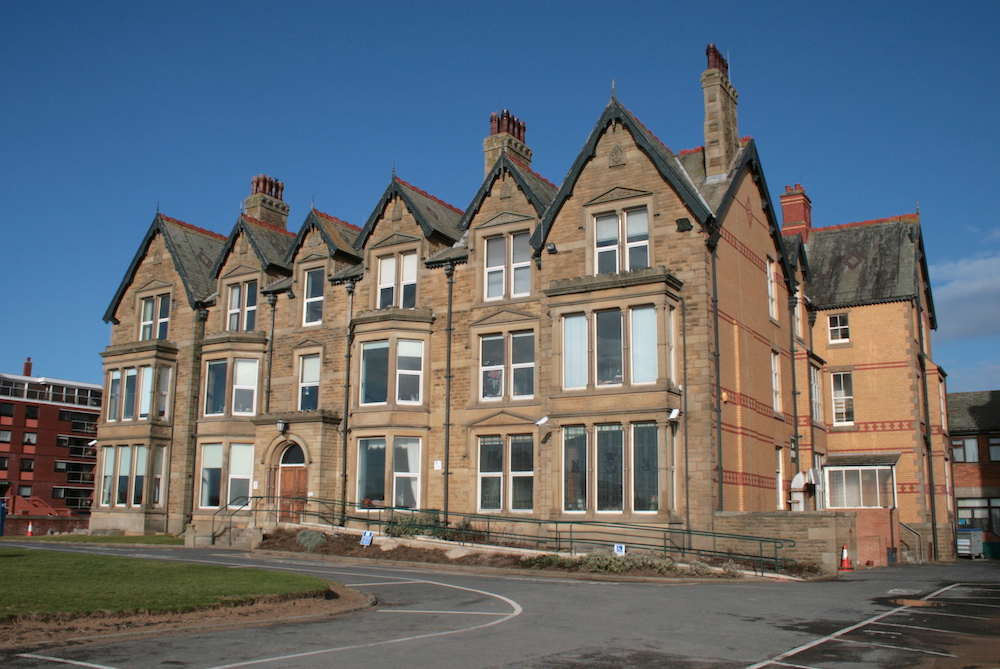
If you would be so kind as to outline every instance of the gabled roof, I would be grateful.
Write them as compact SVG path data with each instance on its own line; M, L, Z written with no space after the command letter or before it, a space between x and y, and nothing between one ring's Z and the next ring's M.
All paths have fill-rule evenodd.
M226 237L158 213L154 219L136 253L103 318L105 322L116 322L114 315L128 288L133 282L136 272L147 252L150 244L157 234L162 234L176 270L182 281L189 305L197 309L198 303L216 290L212 272L213 264L225 242Z
M813 229L810 234L808 253L813 276L809 289L809 296L818 309L825 309L908 300L919 295L928 276L923 252L919 218L916 213L901 216ZM926 290L932 327L937 327L928 283Z
M361 259L354 247L355 242L360 232L360 228L335 217L312 208L285 257L285 263L290 266L310 230L316 229L327 246L328 252L331 258L338 252L346 254L353 258Z
M492 169L487 175L472 201L459 222L459 227L463 230L467 230L473 218L477 213L496 182L504 172L509 173L520 188L540 218L552 201L558 189L555 185L540 176L514 157L504 151L497 160Z
M290 273L290 269L285 259L295 234L282 228L248 216L241 214L227 240L212 269L212 278L217 278L221 270L241 233L245 234L264 271L269 272Z
M1000 390L995 390L947 394L948 412L948 427L951 435L980 433L987 432L1000 432Z
M456 208L394 176L354 243L355 251L362 251L389 201L395 196L399 196L417 221L425 237L430 237L436 233L453 242L458 240L462 234L459 225L463 212Z
M615 98L613 97L598 120L587 141L574 162L552 202L532 236L531 243L537 254L543 246L553 223L566 199L571 195L582 171L594 154L598 143L610 123L617 120L632 134L637 145L649 158L660 174L674 189L688 208L703 226L711 219L713 213L675 156Z
M811 274L805 245L802 241L802 236L798 232L793 235L782 235L781 239L783 247L784 255L787 259L790 268L793 272L797 269L801 269L804 279L808 282L811 278Z

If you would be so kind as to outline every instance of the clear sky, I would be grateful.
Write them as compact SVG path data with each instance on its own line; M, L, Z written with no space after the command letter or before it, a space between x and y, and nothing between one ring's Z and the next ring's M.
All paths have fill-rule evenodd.
M729 57L731 79L739 92L739 133L755 137L774 199L789 184L802 183L813 202L814 227L912 213L919 204L938 317L933 358L948 371L950 391L1000 389L1000 223L994 206L1000 151L1000 2L962 2L538 2L5 2L0 20L0 345L0 371L19 373L25 356L33 357L35 375L101 382L101 351L109 342L109 327L101 319L158 207L165 214L228 236L256 173L283 180L292 229L297 231L311 206L361 226L396 171L401 178L464 210L484 177L482 148L490 113L507 108L527 124L526 141L534 152L533 169L559 184L610 98L612 80L620 100L674 152L703 144L702 71L708 42Z

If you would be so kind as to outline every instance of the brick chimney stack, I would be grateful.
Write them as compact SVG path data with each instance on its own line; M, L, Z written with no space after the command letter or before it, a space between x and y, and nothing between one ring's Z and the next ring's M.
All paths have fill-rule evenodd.
M23 374L21 375L28 377L32 376L33 367L32 362L29 356L23 364Z
M485 158L485 172L484 176L489 174L502 152L506 152L530 168L532 152L525 144L525 123L516 118L507 110L503 110L499 115L495 113L491 114L490 121L491 129L490 134L483 142Z
M740 147L736 108L738 95L728 78L728 63L713 43L709 44L706 51L709 68L702 74L701 79L704 95L705 117L704 127L705 143L705 167L707 177L725 175L728 170Z
M785 192L780 195L782 211L782 235L789 236L796 234L801 234L803 243L808 242L808 237L811 230L811 201L801 184L795 184L795 186L785 186Z
M246 215L284 229L287 228L287 223L289 208L282 199L284 184L277 180L261 174L252 178L251 194L245 201L244 207Z

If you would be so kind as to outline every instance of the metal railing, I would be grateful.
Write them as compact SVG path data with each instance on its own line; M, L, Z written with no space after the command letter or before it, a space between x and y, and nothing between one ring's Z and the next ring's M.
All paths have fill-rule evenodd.
M439 510L375 506L309 497L254 496L237 500L220 508L212 517L212 543L225 534L231 546L235 521L255 526L283 522L305 522L333 527L339 526L342 512L347 525L392 536L426 536L466 544L473 543L558 552L583 553L624 545L628 551L643 551L681 561L702 558L737 561L757 570L779 572L795 565L795 560L781 556L781 550L795 546L794 540L710 532L626 522L547 520L525 517L449 512L449 524L441 523Z

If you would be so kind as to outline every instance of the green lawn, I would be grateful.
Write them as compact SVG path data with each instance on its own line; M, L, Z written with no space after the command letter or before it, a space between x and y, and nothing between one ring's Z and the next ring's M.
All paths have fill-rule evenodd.
M174 612L215 605L240 603L266 596L308 593L326 589L329 583L322 579L283 572L140 559L11 548L0 544L0 622L28 615L70 617L100 611L129 611Z
M184 545L184 539L168 535L128 536L95 536L79 534L62 534L60 535L43 535L31 537L15 536L6 538L19 541L46 541L88 543L141 544L152 545L165 545L180 546Z

